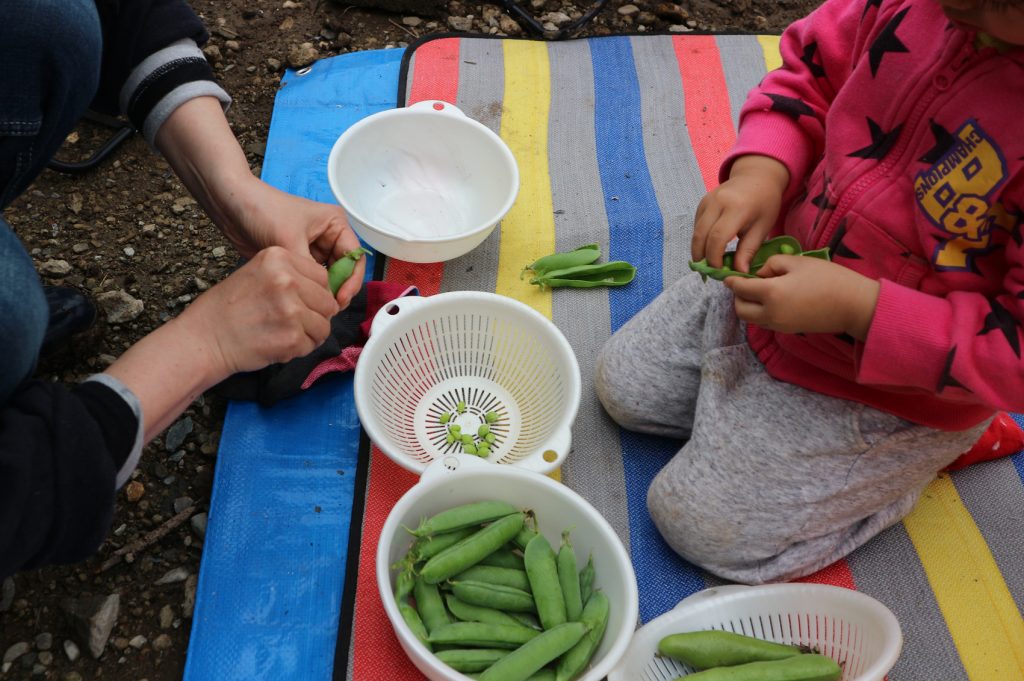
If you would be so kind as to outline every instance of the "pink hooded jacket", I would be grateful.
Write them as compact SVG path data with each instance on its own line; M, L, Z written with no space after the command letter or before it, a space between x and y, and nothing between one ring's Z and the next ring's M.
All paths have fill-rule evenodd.
M1024 248L1021 226L1024 181L1024 48L976 48L976 33L951 24L935 0L827 0L817 11L788 28L780 42L784 66L767 76L742 107L738 140L722 167L723 180L737 156L761 153L787 165L792 179L783 203L790 207L780 221L782 231L799 239L805 250L829 246L835 262L881 282L881 293L865 343L844 335L779 333L750 326L747 339L772 376L822 393L865 403L915 422L946 430L964 430L1001 410L1024 411L1024 364L1021 354L1024 307Z

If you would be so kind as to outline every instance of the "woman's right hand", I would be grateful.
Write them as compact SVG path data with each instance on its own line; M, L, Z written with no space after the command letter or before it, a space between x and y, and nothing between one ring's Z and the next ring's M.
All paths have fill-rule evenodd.
M326 340L330 332L330 319L341 309L329 290L326 269L308 256L304 257L281 247L268 247L258 252L250 261L199 297L180 315L181 321L187 322L206 343L223 377L239 372L257 370L269 365L307 355Z
M757 155L740 156L732 165L729 179L708 193L702 200L696 212L691 252L692 259L696 261L706 258L711 267L721 267L726 247L733 238L739 236L733 268L747 273L753 256L772 230L778 218L783 194L789 183L789 172L785 165L769 157Z

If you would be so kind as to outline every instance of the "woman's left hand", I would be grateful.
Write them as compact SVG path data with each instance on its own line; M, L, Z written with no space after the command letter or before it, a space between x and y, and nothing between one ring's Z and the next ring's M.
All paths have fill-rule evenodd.
M343 209L339 206L314 201L281 191L254 177L246 188L239 204L243 207L225 231L226 235L243 255L250 257L260 250L270 246L280 246L298 255L311 256L316 262L329 265L360 245L358 238L349 225ZM360 258L353 273L339 291L336 300L344 309L362 286L366 260Z
M880 283L835 263L815 258L790 255L777 255L768 259L755 278L729 277L723 282L735 294L735 309L739 318L764 328L787 333L846 333L862 341L866 339L879 294Z

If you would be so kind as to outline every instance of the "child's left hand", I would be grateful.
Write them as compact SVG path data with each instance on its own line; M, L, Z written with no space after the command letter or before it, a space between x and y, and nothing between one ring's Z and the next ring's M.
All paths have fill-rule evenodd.
M846 333L862 341L866 339L881 287L878 282L835 263L819 259L787 255L777 255L768 259L755 278L729 277L723 282L735 295L735 310L741 319L765 328L787 333Z

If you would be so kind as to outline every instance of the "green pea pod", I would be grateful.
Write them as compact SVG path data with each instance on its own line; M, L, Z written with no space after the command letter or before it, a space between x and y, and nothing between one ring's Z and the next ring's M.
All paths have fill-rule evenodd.
M565 603L557 572L556 557L547 539L539 533L527 546L524 553L525 568L531 585L537 613L544 629L550 629L567 621Z
M468 673L483 671L508 654L508 649L468 648L466 649L449 649L436 653L436 657L453 669L460 672Z
M414 607L404 600L400 600L398 603L399 610L403 618L414 634L428 649L432 648L426 628L419 614Z
M415 579L413 594L416 601L416 606L428 633L445 624L450 624L452 620L447 611L438 589L436 585L427 584L420 578Z
M468 580L513 587L527 592L531 591L527 573L523 570L477 564L456 575L455 580Z
M600 643L608 623L610 614L610 602L603 592L598 591L594 593L588 601L582 612L580 621L589 627L587 634L572 648L562 656L559 660L556 672L556 681L572 681L580 675L589 663Z
M765 240L752 257L749 270L755 274L764 264L769 258L777 254L792 255L797 255L801 254L803 250L799 241L792 236L784 235Z
M537 532L533 529L525 525L514 538L513 543L521 549L519 550L525 550L525 549L531 539L537 535Z
M415 561L425 561L477 531L477 527L466 527L460 529L438 534L420 537L412 545L409 555Z
M733 666L716 667L685 676L685 681L838 681L842 675L842 668L833 659L817 654L802 654L779 660L754 662Z
M588 626L580 622L566 622L549 629L530 640L488 668L481 676L481 681L525 681L548 664L576 645L588 631Z
M593 562L593 557L590 553L586 566L580 571L579 580L580 584L581 600L585 605L589 600L593 592L593 584L595 577L595 568Z
M413 570L414 562L408 558L393 567L400 570L396 577L395 596L396 601L402 601L414 590L415 574Z
M819 258L828 261L830 260L830 251L829 247L825 247L813 250L805 251L801 253L802 256Z
M723 267L716 268L709 265L706 258L699 261L691 261L689 264L690 269L700 273L704 281L710 278L720 281L730 276L738 276L748 278L755 278L755 274L739 271L732 268L733 258L728 253L723 260Z
M468 603L458 598L453 594L446 594L445 599L448 609L455 618L462 621L471 621L495 624L519 625L523 623L516 619L512 614L493 608Z
M563 287L580 288L588 288L600 286L622 286L632 282L636 274L636 267L625 261L612 261L606 263L577 266L559 270L549 271L532 279L530 283L539 286L543 289Z
M505 502L497 501L483 501L460 505L441 512L422 521L419 526L411 532L414 536L420 537L433 535L456 530L493 521L508 515L516 513L518 509L514 506Z
M427 561L420 570L420 574L427 583L435 584L446 580L480 561L484 557L495 551L514 537L522 527L525 516L521 511L499 519L464 539L442 551Z
M484 565L489 565L519 570L524 570L524 564L522 556L516 553L507 546L493 553L481 560L479 564Z
M440 627L429 635L429 641L433 644L455 645L461 647L506 648L513 649L518 647L538 636L539 632L521 625L498 624L492 624L477 622L455 622Z
M579 621L583 609L583 605L577 569L577 563L575 553L569 539L570 532L566 530L562 534L561 544L556 559L558 577L566 607L566 616L569 621Z
M661 655L675 659L698 669L702 669L743 664L758 661L769 661L783 659L800 654L802 650L796 646L781 644L725 631L709 630L673 634L660 639L658 647L658 651Z
M372 252L364 248L360 247L347 252L340 258L331 265L328 271L329 287L333 295L337 295L338 291L342 285L351 275L359 259L365 254L372 254Z
M513 587L470 581L453 581L451 585L452 593L461 600L468 603L509 612L534 612L536 607L534 597L529 593Z
M580 265L588 265L600 258L600 247L596 243L581 246L571 251L559 252L539 258L531 264L526 266L521 270L520 280L527 269L533 271L537 277L550 271L563 269Z

